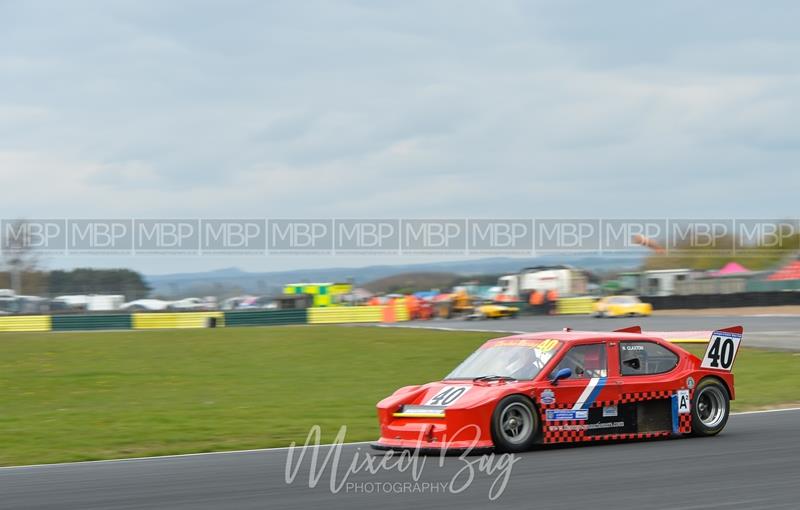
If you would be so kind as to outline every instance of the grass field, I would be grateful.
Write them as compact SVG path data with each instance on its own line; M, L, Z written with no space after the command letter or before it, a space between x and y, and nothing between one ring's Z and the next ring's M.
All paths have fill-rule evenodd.
M348 425L347 441L370 440L377 437L374 403L400 386L439 379L482 342L496 334L484 333L326 326L279 327L150 331L57 333L2 333L0 342L0 465L40 463L280 446L294 440L303 441L311 425L320 424L329 441L342 424ZM734 411L800 401L800 354L742 349L736 362L737 394Z

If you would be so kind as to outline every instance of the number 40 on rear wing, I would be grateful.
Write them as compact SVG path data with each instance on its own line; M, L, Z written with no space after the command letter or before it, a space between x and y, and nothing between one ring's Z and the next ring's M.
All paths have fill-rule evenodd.
M704 356L701 365L702 368L716 369L726 371L731 371L742 339L743 329L740 325L719 330L713 332L711 336Z

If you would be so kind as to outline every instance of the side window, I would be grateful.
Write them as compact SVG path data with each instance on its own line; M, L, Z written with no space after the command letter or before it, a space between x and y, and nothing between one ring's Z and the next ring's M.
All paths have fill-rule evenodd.
M637 375L658 374L668 372L677 366L678 362L678 356L668 349L656 343L647 341L623 341L619 343L620 361L621 375Z
M569 350L552 372L551 377L562 368L570 368L572 372L571 379L589 378L596 377L607 377L607 367L606 346L603 342L598 344L581 345L570 348Z

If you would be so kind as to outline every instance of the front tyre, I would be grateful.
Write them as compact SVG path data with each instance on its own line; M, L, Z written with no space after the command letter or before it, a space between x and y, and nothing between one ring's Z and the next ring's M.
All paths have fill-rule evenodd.
M539 427L539 419L531 400L521 395L511 395L502 399L497 405L492 415L491 428L492 437L497 451L513 453L529 450L534 444Z
M692 433L697 436L712 436L718 434L725 426L729 417L730 401L727 389L719 380L711 378L705 378L696 386L692 402Z

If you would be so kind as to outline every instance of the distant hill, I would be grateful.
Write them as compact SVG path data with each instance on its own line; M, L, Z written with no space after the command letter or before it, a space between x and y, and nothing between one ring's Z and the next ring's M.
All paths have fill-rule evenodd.
M342 282L351 281L358 286L395 275L421 273L435 273L462 276L507 274L516 272L525 267L546 264L568 264L594 271L634 269L642 264L643 256L608 257L594 256L545 256L534 258L497 257L465 260L456 260L399 265L377 265L361 267L334 267L268 272L246 272L236 268L225 268L214 271L157 275L147 275L146 282L152 288L151 297L174 298L211 295L221 297L245 294L267 295L280 293L284 284L304 282Z
M412 273L403 273L371 281L361 286L374 293L410 293L418 291L434 289L446 289L452 286L459 277L458 273L440 272L414 272Z

